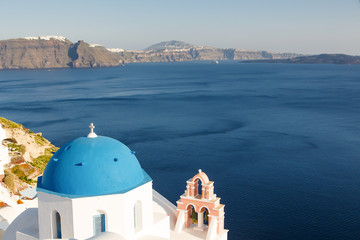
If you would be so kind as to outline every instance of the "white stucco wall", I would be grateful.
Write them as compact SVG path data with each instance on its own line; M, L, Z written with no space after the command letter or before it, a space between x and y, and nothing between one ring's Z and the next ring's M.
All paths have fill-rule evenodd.
M134 207L137 201L141 201L141 206L142 212L141 216L142 222L142 228L136 233L139 234L149 231L153 225L152 186L152 181L141 186L126 193L92 197L77 198L73 199L62 197L41 192L38 193L39 209L39 225L40 239L52 238L54 235L54 212L56 211L60 213L61 218L62 238L68 238L85 239L93 236L93 216L101 213L105 213L105 219L106 225L105 230L111 232L119 234L129 239L135 239L134 218Z
M152 181L145 184L124 194L118 194L94 197L82 198L73 199L74 227L74 238L83 239L93 236L93 216L100 213L105 213L105 217L106 225L105 230L111 232L121 235L128 239L133 239L135 234L134 223L134 207L137 201L141 201L142 217L142 221L143 231L147 228L151 227L153 223L152 194Z
M120 205L127 204L126 201L121 201L121 196L115 195L76 199L63 198L40 192L39 206L42 210L39 209L39 215L45 215L44 220L38 223L37 218L38 209L30 209L26 210L26 215L21 214L9 227L6 231L3 240L30 240L39 239L39 230L38 225L45 234L51 234L51 218L44 212L42 208L48 208L48 211L56 207L62 215L61 219L63 239L85 239L85 237L80 237L79 234L73 238L66 235L67 228L72 229L66 217L70 215L63 212L64 208L73 209L78 207L83 209L74 213L77 219L75 225L79 224L77 231L85 230L90 232L86 235L92 235L93 231L92 214L88 214L86 208L90 212L101 207L104 212L108 213L107 222L107 233L98 235L93 239L126 239L130 240L139 239L143 240L148 239L197 240L206 238L208 231L199 231L192 227L176 233L170 225L170 217L168 213L174 211L176 207L164 203L164 201L151 201L152 205L152 211L148 216L154 224L148 226L145 222L145 228L133 235L133 218L130 217L122 222L117 222L118 219L124 219L114 217L121 210ZM142 186L135 191L130 193L130 198L137 194L147 195L151 186L149 182L146 186ZM125 227L130 227L130 236L125 236L119 233L123 223ZM228 230L224 230L220 235L216 236L216 240L226 240ZM165 198L157 193L153 198ZM57 202L53 206L51 201ZM40 239L45 239L44 234ZM99 204L97 207L93 204ZM110 222L111 218L115 220ZM150 199L153 197L150 194ZM123 213L128 215L128 212Z
M73 225L73 214L72 201L71 199L49 194L41 192L38 192L38 203L39 235L40 239L52 239L54 235L54 231L53 226L55 223L54 215L56 210L61 215L61 220L62 238L72 238L74 234Z
M20 214L10 225L6 230L3 236L2 235L2 240L9 240L38 239L38 209L36 208L29 208ZM17 235L19 235L19 238L17 238ZM27 239L26 236L30 236ZM18 232L20 233L22 234L18 234Z

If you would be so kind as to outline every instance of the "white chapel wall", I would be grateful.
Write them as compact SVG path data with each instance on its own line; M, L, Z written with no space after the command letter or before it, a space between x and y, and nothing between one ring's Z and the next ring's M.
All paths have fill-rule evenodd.
M73 226L73 220L72 203L71 199L55 195L47 194L49 193L38 192L38 207L39 229L39 233L40 239L49 239L53 238L55 229L54 228L55 222L54 224L54 219L53 215L55 211L59 212L61 219L61 228L62 238L70 238L74 235Z
M94 231L93 226L93 216L100 212L105 213L105 219L106 223L105 230L107 231L116 233L129 239L133 239L135 235L134 222L134 207L137 201L141 201L142 215L142 224L143 228L140 232L149 230L153 223L152 194L152 182L149 182L126 193L82 198L72 199L73 205L72 203L74 218L74 238L83 239L93 236Z

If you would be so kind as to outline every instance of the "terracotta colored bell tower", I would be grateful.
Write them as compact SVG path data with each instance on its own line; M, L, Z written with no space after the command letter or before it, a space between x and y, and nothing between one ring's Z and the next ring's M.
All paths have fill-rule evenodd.
M193 228L202 231L206 231L206 240L222 239L226 239L228 230L224 230L224 209L225 205L220 204L220 199L214 193L214 182L209 180L208 176L199 168L199 173L192 178L188 180L185 192L177 202L177 219L175 231L182 231L187 228Z

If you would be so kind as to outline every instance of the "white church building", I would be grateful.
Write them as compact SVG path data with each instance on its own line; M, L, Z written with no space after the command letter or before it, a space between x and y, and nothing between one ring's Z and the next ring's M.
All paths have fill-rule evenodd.
M187 189L178 202L176 207L152 188L152 179L141 166L133 151L122 143L112 138L96 135L93 130L94 126L90 124L91 131L87 137L79 137L62 146L53 156L48 163L42 176L38 178L37 188L38 196L38 208L30 208L24 211L12 222L3 235L3 240L66 239L125 239L129 240L142 239L189 239L226 240L228 231L224 229L224 207L213 192L213 184L201 170L191 179L187 181Z

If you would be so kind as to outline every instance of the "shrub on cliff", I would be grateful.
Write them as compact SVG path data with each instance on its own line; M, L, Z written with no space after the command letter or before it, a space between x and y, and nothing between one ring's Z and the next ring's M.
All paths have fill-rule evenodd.
M41 170L42 173L45 169L46 165L52 156L53 155L43 155L41 156L40 156L34 159L33 160L30 164L35 167Z

